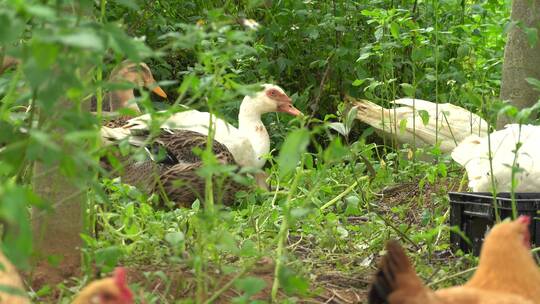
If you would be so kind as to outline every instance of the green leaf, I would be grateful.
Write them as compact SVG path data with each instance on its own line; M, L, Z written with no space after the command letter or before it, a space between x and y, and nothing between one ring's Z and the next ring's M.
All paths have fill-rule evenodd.
M394 39L399 39L399 25L397 23L393 22L390 25L390 31Z
M429 57L430 57L430 54L431 50L427 48L419 47L415 47L414 49L413 47L411 54L411 58L413 61L420 62Z
M230 252L234 254L235 253L239 252L239 248L238 247L235 239L233 235L227 231L224 231L219 234L219 239L217 245L216 243L216 248L220 249L221 250Z
M419 109L418 114L421 118L424 125L427 125L429 122L430 117L429 113L425 110L420 110Z
M468 55L469 55L470 50L468 45L466 44L462 44L458 47L457 52L457 54L459 58L462 58Z
M359 86L363 84L366 80L367 79L357 79L353 81L352 86Z
M60 49L57 44L49 43L43 43L39 41L35 40L31 44L32 54L38 66L42 69L46 69L53 65L56 61Z
M358 112L358 108L356 107L352 107L347 114L345 121L345 127L349 133L352 128L353 123L356 121L357 114Z
M324 155L324 159L326 163L336 161L341 161L344 157L348 155L349 149L348 149L342 145L340 137L335 137L332 141L326 149L325 148Z
M290 293L306 294L309 289L309 283L306 279L299 276L296 271L294 271L287 267L283 267L278 275L281 283L285 292Z
M383 35L383 28L381 27L377 29L374 33L374 34L376 41L380 41Z
M537 45L538 36L538 32L537 28L531 27L523 27L523 29L527 37L528 42L530 47L533 48Z
M298 219L303 217L309 214L312 210L313 209L305 208L295 208L291 210L291 217L294 219Z
M356 61L357 62L365 60L369 58L372 54L371 52L363 52L365 53L361 53L359 57Z
M535 87L535 90L540 91L540 80L533 78L526 78L526 80L527 82Z
M185 240L185 236L183 232L179 231L175 232L170 232L165 235L165 239L170 245L174 247L178 247L183 244Z
M136 1L132 0L115 0L118 4L132 10L140 10L140 8Z
M103 50L103 43L100 37L94 32L85 30L81 30L81 31L65 35L59 37L59 41L64 44L69 46L89 49L96 50Z
M145 56L151 53L150 49L146 46L143 42L134 40L130 37L120 28L115 24L110 23L104 26L105 31L109 34L111 46L117 53L128 57L131 61L137 62L141 60L143 56Z
M26 11L32 15L36 17L41 18L48 20L53 20L56 16L56 12L51 8L47 6L41 5L31 5L26 7Z
M400 132L405 132L407 125L407 119L405 118L401 120L400 120L399 124L399 128Z
M507 104L500 109L498 113L498 116L502 116L505 115L509 117L516 117L518 114L519 110L514 106L510 104Z
M256 294L263 290L266 286L266 282L262 279L257 277L247 276L249 277L238 279L235 283L235 287L240 290L251 296Z
M116 246L108 246L110 247L103 248L96 250L95 254L96 256L96 263L99 265L107 266L108 268L112 270L112 268L116 266L118 261L122 255L123 253L122 249L120 247Z
M240 255L244 257L253 257L257 255L258 253L258 251L255 242L252 241L248 239L249 240L244 241L240 250Z
M406 95L411 97L415 96L415 89L411 84L407 83L401 83L400 86L401 86L403 90Z
M298 129L289 133L284 142L281 149L278 159L279 171L281 176L284 176L292 172L297 166L301 158L301 156L305 151L309 142L309 131L306 129Z
M346 124L344 124L340 122L332 122L327 125L332 129L336 131L341 134L341 135L346 136L348 135L348 131L345 125Z
M0 43L6 44L14 42L17 38L21 35L25 28L24 24L13 16L5 14L0 14Z

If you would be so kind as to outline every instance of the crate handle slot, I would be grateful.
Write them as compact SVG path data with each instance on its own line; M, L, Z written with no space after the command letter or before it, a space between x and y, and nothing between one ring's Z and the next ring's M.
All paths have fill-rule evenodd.
M470 216L476 217L480 217L488 219L492 219L493 218L491 212L488 211L487 213L481 212L476 212L472 211L464 210L464 214Z

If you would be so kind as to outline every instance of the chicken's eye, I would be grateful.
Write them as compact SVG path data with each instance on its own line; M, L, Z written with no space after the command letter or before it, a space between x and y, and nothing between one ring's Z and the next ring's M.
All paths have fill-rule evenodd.
M274 97L275 95L276 97L276 92L277 91L274 90L270 91L270 95Z
M101 303L111 303L116 299L115 295L112 294L108 292L105 292L101 294Z

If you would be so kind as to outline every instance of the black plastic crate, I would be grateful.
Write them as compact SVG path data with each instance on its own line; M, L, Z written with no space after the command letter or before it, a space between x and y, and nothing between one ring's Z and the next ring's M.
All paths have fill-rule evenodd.
M449 196L451 209L450 222L451 226L458 226L463 233L467 236L472 243L471 247L458 233L451 232L450 236L451 246L454 251L460 249L466 252L471 252L478 257L486 233L494 224L496 220L492 194L480 192L475 193L459 192L449 192ZM529 215L532 220L529 227L532 246L540 245L540 222L537 218L538 211L540 210L540 193L516 193L516 204L518 215ZM512 206L510 193L499 193L497 196L497 204L501 220L512 216Z

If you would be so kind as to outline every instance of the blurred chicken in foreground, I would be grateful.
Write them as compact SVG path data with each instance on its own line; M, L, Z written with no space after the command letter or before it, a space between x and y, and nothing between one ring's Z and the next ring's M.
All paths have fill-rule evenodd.
M528 228L530 221L530 217L522 216L516 220L496 225L487 236L482 247L478 268L472 278L464 285L434 291L425 286L420 280L401 246L395 241L390 241L387 245L387 254L383 258L370 290L368 303L413 304L449 304L453 303L476 304L501 304L520 303L527 304L540 303L540 271L530 252L530 236Z
M16 269L2 253L0 250L0 288L2 288L0 292L0 303L23 304L30 303L25 293L23 283ZM4 292L9 289L10 293Z
M73 304L133 304L134 302L132 293L127 283L126 269L120 267L115 269L113 276L111 277L93 281L80 291L74 298ZM21 279L16 269L0 251L0 304L29 304L30 302L27 296Z
M133 295L127 283L126 269L120 267L115 269L113 277L96 280L92 282L82 289L80 293L76 295L73 304L134 304Z

